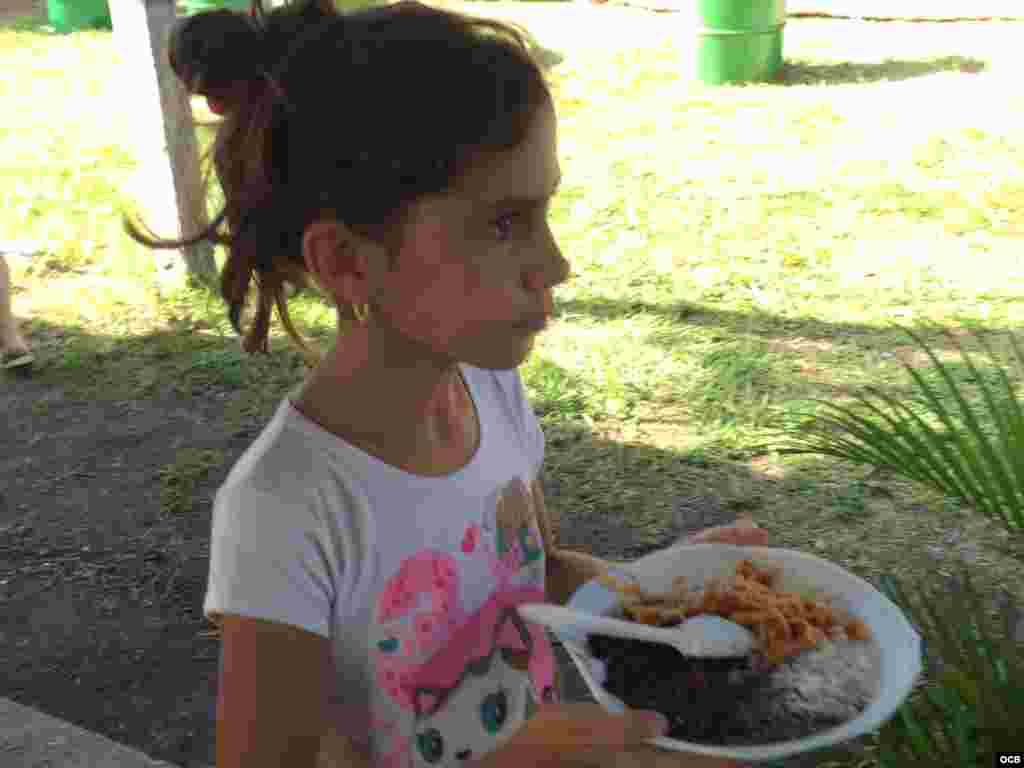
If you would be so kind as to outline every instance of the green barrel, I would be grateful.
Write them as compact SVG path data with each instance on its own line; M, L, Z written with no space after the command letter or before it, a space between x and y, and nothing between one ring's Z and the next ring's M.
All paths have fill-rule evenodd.
M47 13L49 23L60 33L68 33L86 29L112 29L112 20L108 0L47 0Z
M202 12L220 9L225 9L237 11L248 12L251 7L251 0L179 0L178 7L182 15L187 16ZM272 5L265 0L264 7L269 10Z
M696 0L698 7L697 73L700 80L709 85L768 81L778 77L782 66L783 32L786 21L785 0Z

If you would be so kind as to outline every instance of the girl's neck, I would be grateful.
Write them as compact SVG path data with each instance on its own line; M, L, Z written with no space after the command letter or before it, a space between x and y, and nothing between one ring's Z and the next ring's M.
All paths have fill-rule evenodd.
M343 337L291 399L297 409L326 430L390 464L418 473L429 474L465 464L474 455L479 439L479 423L472 399L456 364L443 368L423 363L402 366L373 359L367 352L364 329L360 329Z

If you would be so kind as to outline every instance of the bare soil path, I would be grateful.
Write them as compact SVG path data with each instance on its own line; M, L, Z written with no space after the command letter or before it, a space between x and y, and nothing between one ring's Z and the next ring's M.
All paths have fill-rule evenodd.
M187 399L172 397L133 401L78 401L66 399L60 387L8 377L0 385L0 550L0 666L5 672L0 694L187 768L212 764L218 642L203 634L209 628L201 612L208 570L208 542L212 495L230 467L259 430L256 425L231 435L223 429L223 391ZM186 514L162 512L160 471L183 449L218 450L226 457L222 468L196 482L191 509Z

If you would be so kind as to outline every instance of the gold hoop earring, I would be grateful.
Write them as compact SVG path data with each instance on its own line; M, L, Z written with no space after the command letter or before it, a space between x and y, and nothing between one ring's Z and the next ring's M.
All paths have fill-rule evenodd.
M368 322L369 308L369 303L361 305L352 304L352 310L356 318L360 324L365 326Z

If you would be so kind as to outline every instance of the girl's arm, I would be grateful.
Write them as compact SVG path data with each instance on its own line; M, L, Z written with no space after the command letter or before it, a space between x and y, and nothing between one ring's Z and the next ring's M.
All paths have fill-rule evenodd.
M564 549L558 546L558 522L545 506L542 480L538 477L532 484L532 495L546 555L546 589L548 601L563 606L580 586L612 567L626 565L620 562L606 560L581 552ZM678 543L720 543L753 546L767 546L769 533L756 525L749 516L742 517L734 524L705 529L682 539Z
M581 552L564 549L558 546L557 541L558 525L552 514L546 507L542 482L539 477L532 484L534 506L546 556L546 589L548 601L560 605L566 604L571 596L581 585L620 563L609 561Z

